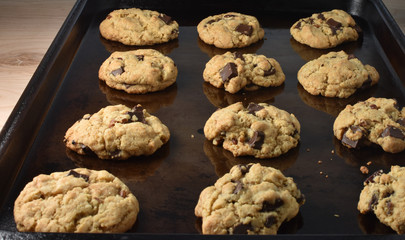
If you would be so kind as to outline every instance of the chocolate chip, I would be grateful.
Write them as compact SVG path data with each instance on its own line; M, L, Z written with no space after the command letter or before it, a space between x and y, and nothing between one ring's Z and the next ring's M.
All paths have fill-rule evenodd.
M300 29L301 27L301 21L299 21L295 26L294 28L296 29Z
M235 63L229 62L224 66L220 72L220 77L221 75L222 80L225 84L227 82L232 78L238 76L237 65Z
M264 107L259 105L260 104L257 104L252 102L248 105L247 109L249 113L249 114L253 114L253 116L256 112L261 110L265 108Z
M247 223L249 224L240 224L234 227L233 234L248 234L248 230L252 230L252 226L251 223Z
M264 212L270 212L275 210L280 207L284 204L284 202L281 198L277 198L274 203L272 203L268 201L264 201L262 205L262 209L259 211Z
M326 20L326 19L322 13L318 14L317 18L318 16L318 19L325 20Z
M373 104L371 104L370 107L372 109L379 109L379 107L377 105Z
M401 118L397 120L396 123L400 124L401 126L405 126L405 118Z
M93 155L94 153L89 147L81 143L79 143L79 145L83 151L86 155Z
M400 129L397 128L392 126L388 126L388 127L384 129L380 136L382 137L386 137L389 136L395 138L397 138L403 140L405 139L405 136Z
M273 75L276 73L276 69L271 65L270 69L269 70L265 70L264 72L264 76L268 76Z
M351 131L355 133L358 132L363 132L362 128L358 127L360 126L353 125L351 126L350 127Z
M206 24L211 24L217 21L218 20L211 19L213 20L209 20Z
M165 14L160 14L158 17L164 22L168 25L169 24L173 21L171 17Z
M240 52L236 52L232 53L234 54L234 59L238 59L238 58L242 60L243 62L245 60L242 53Z
M143 107L139 105L137 106L136 106L131 110L133 111L128 112L128 113L130 117L131 120L134 115L137 117L137 121L139 122L146 123L143 112Z
M358 146L359 141L357 140L353 140L349 139L346 135L346 132L343 136L341 141L343 145L344 145L350 148L357 148Z
M375 193L374 195L373 193L372 198L369 204L369 210L371 210L375 207L374 206L378 204L378 197Z
M234 145L237 145L238 141L237 139L233 138L231 140Z
M353 59L355 59L356 58L354 54L349 54L348 56L348 60Z
M68 176L71 175L74 177L79 178L83 178L87 183L89 180L89 176L84 174L81 174L73 170L70 170L68 174Z
M120 191L120 196L124 198L126 198L128 194L127 191L123 190Z
M111 15L107 15L106 19L111 19L113 17Z
M245 24L239 24L236 28L235 30L245 35L250 36L251 36L251 35L253 31L253 27L249 25Z
M248 143L250 147L254 147L252 148L256 149L260 150L264 142L265 135L264 132L260 131L255 131L252 137L249 141Z
M305 196L306 195L302 194L297 198L296 199L297 203L301 205L302 204L305 202Z
M72 139L71 144L75 145L77 143L74 139L73 141Z
M240 167L239 168L242 174L244 175L249 172L250 169L252 165L244 165L240 164L236 166Z
M383 174L383 170L382 169L375 172L367 178L364 182L364 184L374 183L374 178L377 176L379 176Z
M135 56L139 61L143 61L144 59L144 55L135 55Z
M328 19L326 22L329 26L331 29L334 35L335 33L336 35L336 31L342 27L342 24L341 23L336 21L332 18Z
M387 200L386 203L386 214L388 215L392 215L393 211L394 205L390 200Z
M121 67L112 71L111 72L112 75L115 76L120 75L124 72L125 72L123 68Z
M121 150L118 149L112 152L109 152L109 154L113 159L116 158L120 157Z
M234 182L236 183L236 186L233 192L233 194L238 194L243 188L243 183L239 181Z
M274 216L269 216L266 220L264 224L265 227L269 228L277 222L277 218Z

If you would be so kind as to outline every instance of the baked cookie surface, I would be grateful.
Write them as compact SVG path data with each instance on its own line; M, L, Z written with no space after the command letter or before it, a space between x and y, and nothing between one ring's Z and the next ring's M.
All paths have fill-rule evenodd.
M357 148L363 145L369 145L373 143L381 146L384 151L392 153L397 153L403 151L405 148L405 108L399 109L395 99L377 98L372 97L365 101L359 102L353 105L347 105L345 109L340 112L335 121L333 127L334 134L337 139L341 140L342 144L350 148Z
M171 18L171 17L156 11L137 9L139 8L129 8L127 9L120 9L112 11L107 15L106 19L101 22L99 27L100 33L106 39L120 42L126 45L150 45L167 42L178 37L179 31L179 24Z
M301 67L297 74L297 77L300 83L306 91L313 95L321 95L327 97L347 98L353 94L359 89L365 89L376 84L379 80L379 74L375 68L369 65L363 65L360 60L353 55L349 55L342 51L337 52L331 52L307 63Z
M114 105L108 106L91 115L87 114L67 130L64 140L66 147L82 155L91 154L95 154L102 159L114 159L123 160L132 156L151 155L170 139L170 134L169 129L156 117L149 114L140 104L131 109L123 105Z
M234 12L225 13L212 16L210 16L204 19L197 25L197 29L200 39L206 43L217 47L226 49L231 48L238 48L245 47L264 38L264 31L261 27L256 17Z
M203 234L277 234L277 230L284 221L288 221L293 218L298 214L300 206L304 204L305 199L291 177L286 177L278 170L274 168L262 166L258 164L236 165L231 168L230 172L218 179L215 184L204 189L199 196L199 200L195 208L195 215L202 218L202 230Z
M227 52L221 55L217 55L210 59L207 63L203 73L203 77L205 81L218 88L222 88L231 93L235 93L246 87L277 87L284 83L285 79L285 76L279 63L274 58L268 58L264 55L248 54L244 54L237 52Z
M108 86L115 89L124 91L133 94L142 94L150 92L155 92L166 88L175 83L178 72L177 68L173 60L157 51L152 49L140 49L126 52L114 52L102 64L99 69L98 75L100 80L105 81Z
M248 155L258 158L269 158L276 157L284 153L297 146L300 138L300 124L294 115L265 103L251 103L245 108L241 102L237 102L227 107L218 110L212 114L205 124L204 129L205 137L215 145L222 145L223 148L233 153L234 157Z
M405 217L404 213L405 205L405 168L398 166L391 166L391 170L389 173L385 173L381 170L374 173L364 182L364 187L361 192L357 208L363 214L370 212L373 212L382 223L389 226L399 234L405 234Z
M362 31L350 14L342 10L335 9L330 11L319 13L314 13L311 17L303 18L294 23L290 29L290 33L296 41L314 48L325 49L334 47L344 42L352 41L356 41L362 33Z
M84 168L78 168L63 172L55 172L49 175L42 174L37 176L25 186L16 200L14 206L14 216L18 231L51 232L86 232L95 233L124 232L130 229L136 221L139 210L139 205L138 201L127 186L122 181L106 171L97 171Z

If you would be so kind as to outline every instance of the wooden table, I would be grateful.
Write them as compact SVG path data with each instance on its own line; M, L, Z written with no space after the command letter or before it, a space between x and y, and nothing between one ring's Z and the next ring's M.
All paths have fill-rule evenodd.
M70 11L76 0L0 0L0 129L2 128L34 72ZM405 0L383 0L389 10L404 33L405 31Z

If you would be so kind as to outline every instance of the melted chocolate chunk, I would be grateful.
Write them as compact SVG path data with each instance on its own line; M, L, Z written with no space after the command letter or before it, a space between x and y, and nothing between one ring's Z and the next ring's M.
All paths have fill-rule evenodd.
M387 200L386 203L386 214L388 215L392 215L393 211L394 205L390 200Z
M85 175L86 174L81 174L73 170L70 170L68 174L68 176L71 175L74 177L79 178L83 178L87 183L89 180L89 176Z
M239 164L238 166L241 171L242 174L244 175L249 172L250 169L252 165L245 165Z
M371 211L374 207L374 206L378 204L378 196L374 194L373 193L372 198L369 204L369 208Z
M351 148L357 148L358 146L359 141L357 140L352 140L346 137L346 134L344 134L341 141L343 145L344 145Z
M273 75L276 73L276 70L272 65L269 70L265 70L264 72L264 76L268 76Z
M236 226L235 227L233 231L233 234L248 234L248 230L252 230L252 226L250 222L249 224L240 224Z
M211 24L217 21L218 20L211 19L213 20L209 20L206 24Z
M353 125L351 126L350 127L351 131L355 132L354 133L358 132L362 132L362 130L359 126Z
M342 24L341 23L336 21L332 18L329 19L325 22L328 24L331 29L334 35L335 33L336 35L337 30L339 30L342 26Z
M146 121L144 117L143 110L144 109L140 106L136 106L131 110L133 111L128 112L128 113L130 117L131 120L133 115L134 116L135 115L136 116L138 120L137 121L139 122L146 123Z
M405 118L401 118L397 120L396 123L398 123L402 126L405 126Z
M135 55L135 56L139 61L143 61L144 59L144 55Z
M325 20L326 20L326 19L322 13L318 14L317 18L318 16L318 19Z
M379 109L379 107L377 105L373 104L371 104L370 107L372 109Z
M260 104L257 104L252 102L248 105L247 109L249 113L249 114L253 114L253 116L256 112L261 110L265 108L264 107L259 105Z
M383 174L383 170L382 169L375 172L367 178L364 182L364 184L374 183L374 178L377 176L379 176Z
M233 192L233 194L238 194L243 188L243 183L239 181L234 182L236 183L236 186Z
M301 28L301 21L299 21L294 28L299 29Z
M277 198L274 203L270 203L269 201L264 201L262 207L261 212L270 212L275 210L280 207L284 204L284 201L282 199L278 198Z
M231 140L234 145L237 145L238 141L237 139L233 138Z
M265 227L269 228L277 222L277 218L274 216L269 216L266 220L264 224Z
M234 59L238 59L238 58L242 60L243 62L245 60L242 53L240 52L236 52L232 53L234 54Z
M165 14L161 14L158 16L159 18L160 19L168 25L169 24L173 21L171 17Z
M388 127L384 129L380 136L382 137L386 137L388 136L396 138L403 140L405 139L405 136L400 129L397 128L392 126L388 126Z
M253 136L252 137L249 141L249 146L254 148L260 150L264 142L265 135L264 132L260 131L255 131Z
M79 143L79 145L83 151L86 155L94 155L94 152L87 146L81 143Z
M227 82L234 77L238 76L237 65L235 63L229 62L224 66L220 72L220 76L221 76L223 82L225 83Z
M112 71L111 72L112 75L115 76L120 75L125 72L123 68L121 67Z
M253 27L249 25L245 24L239 24L236 28L235 30L245 35L250 36L251 36L251 35L253 31Z
M126 198L128 195L127 191L123 190L120 191L120 196L124 198Z

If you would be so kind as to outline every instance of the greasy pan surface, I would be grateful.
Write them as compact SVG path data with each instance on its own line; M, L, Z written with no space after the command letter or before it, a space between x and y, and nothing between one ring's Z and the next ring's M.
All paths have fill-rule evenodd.
M194 209L201 190L212 184L235 164L257 162L280 169L285 175L293 178L306 197L306 201L295 218L281 227L279 234L330 236L377 234L388 234L396 238L394 231L378 222L374 215L360 215L356 208L363 181L368 177L359 171L360 166L370 161L370 174L382 168L386 173L392 164L404 166L405 152L397 154L386 153L377 148L347 149L333 136L332 126L337 115L345 106L372 97L396 98L400 107L405 106L405 75L399 64L404 58L403 44L404 36L395 31L396 27L379 1L300 1L288 1L250 1L247 7L244 1L204 1L191 3L178 1L79 1L76 5L39 69L2 132L0 167L1 196L0 229L6 237L35 238L35 234L12 234L17 231L13 218L13 204L20 191L35 175L81 167L107 170L123 180L139 200L141 209L136 223L129 233L144 238L163 237L155 234L191 234L193 238L200 238L201 221L194 216ZM99 34L98 25L111 10L135 6L159 11L171 16L180 23L180 39L152 47L171 57L177 65L179 72L176 84L161 92L143 95L131 95L110 88L98 80L97 74L100 65L112 52L136 49L103 39ZM287 79L282 86L251 92L241 92L233 95L204 83L202 75L206 62L216 54L221 54L226 51L205 44L199 40L196 28L197 23L207 16L230 11L235 11L256 16L265 30L265 39L239 51L261 54L274 58L280 63ZM62 141L66 130L77 120L87 113L93 113L106 106L120 103L131 107L139 103L168 126L171 132L171 140L151 157L139 157L120 162L101 160L94 157L81 156L66 149ZM234 158L231 153L206 141L202 130L206 121L215 110L237 102L265 102L294 114L301 123L301 140L298 146L279 158L259 160L248 157ZM364 63L374 66L380 74L380 81L376 86L358 93L347 99L333 99L309 95L298 82L296 75L301 66L325 52L342 50L355 55ZM364 32L363 40L345 44L329 50L315 50L300 44L291 38L289 28L298 19L319 12L338 8L351 12ZM45 234L40 237L52 239L63 236L57 234ZM85 239L93 238L93 235L80 235ZM63 235L67 238L77 238L77 235ZM106 236L96 235L100 240ZM122 235L112 235L117 238Z

